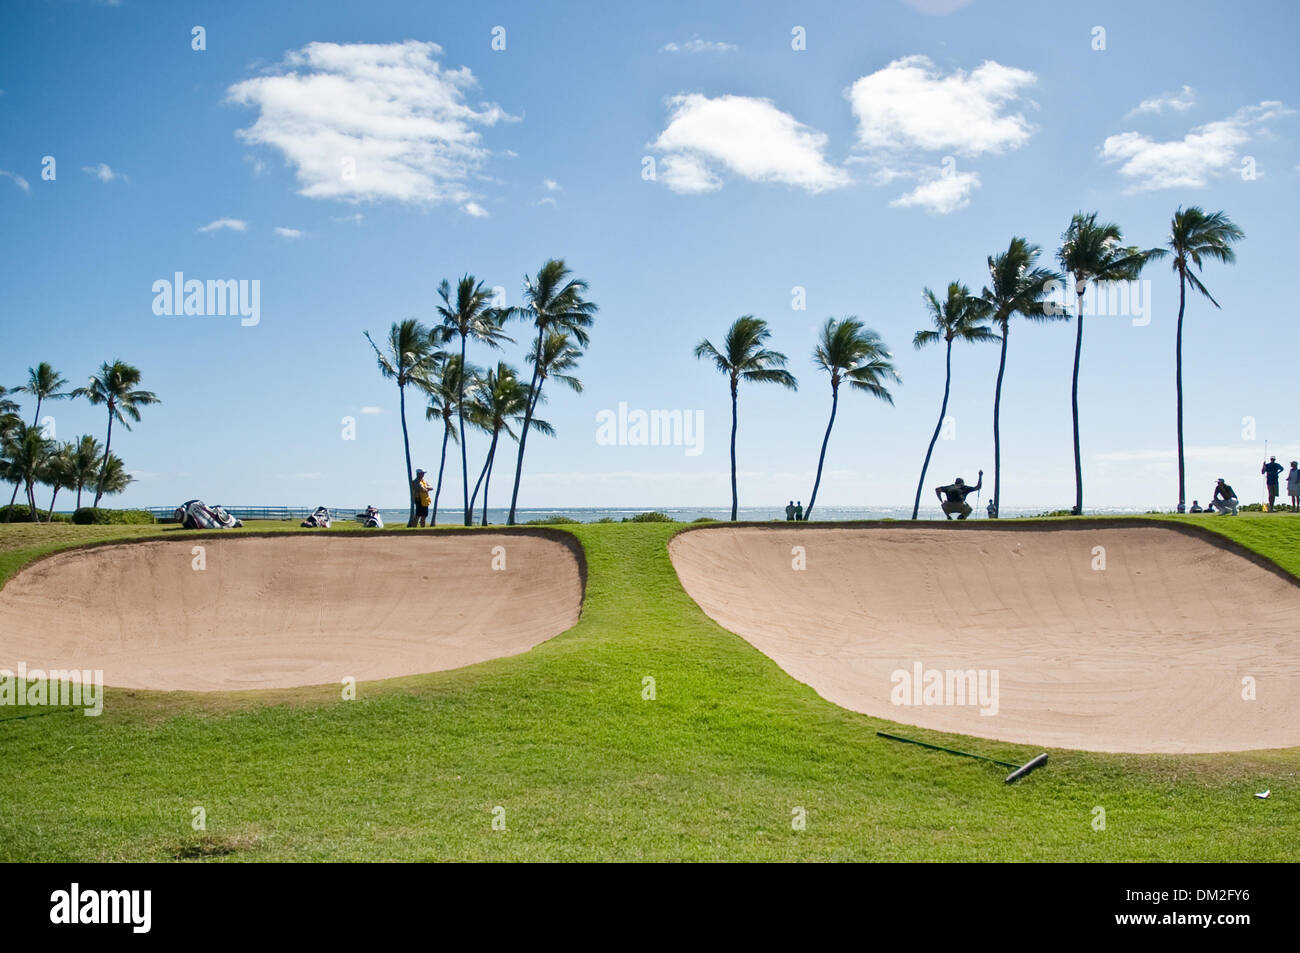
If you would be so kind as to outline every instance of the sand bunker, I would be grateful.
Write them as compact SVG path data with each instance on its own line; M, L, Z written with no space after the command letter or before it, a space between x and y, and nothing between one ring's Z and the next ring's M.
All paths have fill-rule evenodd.
M277 688L338 682L349 675L361 681L456 668L489 659L521 653L571 627L578 620L584 585L578 559L567 545L535 534L431 534L421 535L189 538L78 550L41 560L13 577L0 593L0 668L102 669L105 685L160 690L227 690ZM204 570L195 570L194 546L203 546Z
M709 528L678 534L669 547L686 592L719 624L740 635L830 701L856 711L929 728L1046 746L1122 752L1210 752L1300 745L1300 587L1238 554L1169 527L989 529L967 525L959 528ZM807 568L796 570L799 551L802 546Z

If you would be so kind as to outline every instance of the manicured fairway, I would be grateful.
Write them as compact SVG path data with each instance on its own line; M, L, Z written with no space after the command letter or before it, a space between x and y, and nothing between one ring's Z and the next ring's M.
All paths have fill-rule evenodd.
M161 860L192 857L259 860L614 860L1295 860L1300 842L1300 749L1206 756L1112 755L1051 751L1051 764L1012 787L1003 786L1001 768L875 738L879 727L1019 762L1039 749L911 729L837 708L791 678L746 642L715 625L684 595L665 548L677 525L651 523L571 526L586 550L589 574L582 619L573 629L525 654L461 670L360 685L358 701L342 701L337 686L256 693L196 695L109 691L102 717L0 708L0 757L7 770L0 792L0 860ZM48 549L87 541L158 535L162 528L52 526L0 528L0 577ZM1300 517L1244 517L1200 520L1300 574ZM194 807L206 811L206 832L191 829ZM806 830L791 829L798 808L806 810ZM654 678L655 700L643 699L645 677ZM505 831L492 829L497 807L504 808ZM1097 807L1105 810L1105 830L1094 830Z

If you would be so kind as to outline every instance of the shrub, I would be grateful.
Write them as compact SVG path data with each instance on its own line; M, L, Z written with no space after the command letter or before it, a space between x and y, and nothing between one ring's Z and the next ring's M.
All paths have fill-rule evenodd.
M605 516L593 521L599 523L613 523L616 521L611 517Z
M539 518L526 521L523 525L551 525L576 524L581 521L565 516L556 515L551 517Z
M0 507L0 522L32 522L32 518L30 509L27 505L21 504L17 504L11 507L7 505Z
M0 506L0 523L7 522L22 523L33 522L29 507L22 504L15 504L12 509L12 516L7 519L5 518L11 508L7 505ZM69 523L71 518L68 514L55 512L53 516L53 522L60 523ZM36 522L45 522L47 518L47 511L38 508Z
M716 518L704 516L692 520L692 523L709 523L720 522Z
M677 522L673 518L664 513L656 511L650 511L637 514L631 517L624 518L622 522L632 522L636 523L647 522Z
M74 524L87 525L151 524L157 521L151 513L141 510L118 510L90 507L82 507L73 514L71 520Z

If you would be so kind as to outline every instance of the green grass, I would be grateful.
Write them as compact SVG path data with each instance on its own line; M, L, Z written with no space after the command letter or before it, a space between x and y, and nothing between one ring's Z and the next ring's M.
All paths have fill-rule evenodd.
M7 778L0 790L0 860L927 860L1195 861L1295 859L1300 838L1300 749L1200 756L1109 755L1053 750L1048 767L1007 788L998 767L877 739L876 729L894 730L1019 763L1040 749L906 728L841 709L789 677L766 657L704 616L678 585L665 546L680 524L642 523L571 526L586 549L590 573L582 619L573 629L524 655L449 672L361 685L358 701L342 702L333 686L268 693L189 695L110 690L100 719L67 712L0 723L0 752ZM158 535L159 527L27 525L0 528L0 580L33 556L75 543ZM1300 573L1300 518L1270 516L1198 520ZM207 832L190 828L195 805L206 809ZM655 678L656 700L642 700L642 678ZM504 806L506 830L492 830L492 810ZM1106 810L1106 830L1092 830L1093 808ZM793 809L806 809L806 830L792 830ZM1267 786L1274 795L1265 802L1251 796Z

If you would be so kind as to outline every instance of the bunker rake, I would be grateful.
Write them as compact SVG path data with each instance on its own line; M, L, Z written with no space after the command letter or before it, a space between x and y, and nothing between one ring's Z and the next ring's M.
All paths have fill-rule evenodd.
M877 735L887 739L916 745L930 749L976 759L988 761L1003 767L1013 769L1003 781L1007 784L1011 784L1033 771L1047 763L1048 757L1046 753L1041 753L1023 765L1017 765L986 756L962 751L880 731L876 731Z

